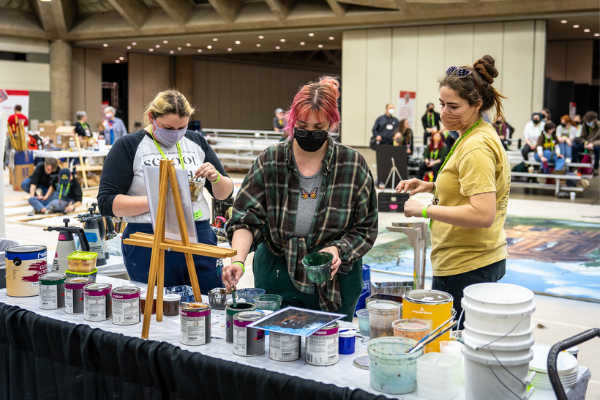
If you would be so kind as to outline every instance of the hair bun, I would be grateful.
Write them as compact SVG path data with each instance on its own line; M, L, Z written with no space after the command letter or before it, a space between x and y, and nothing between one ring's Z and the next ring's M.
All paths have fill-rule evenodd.
M495 67L495 61L493 57L489 55L485 55L474 63L473 67L480 75L485 81L491 84L494 82L494 78L496 78L499 74L498 70Z
M331 86L334 90L336 97L336 99L339 98L339 87L340 85L338 81L335 77L331 76L322 76L319 80L319 84Z

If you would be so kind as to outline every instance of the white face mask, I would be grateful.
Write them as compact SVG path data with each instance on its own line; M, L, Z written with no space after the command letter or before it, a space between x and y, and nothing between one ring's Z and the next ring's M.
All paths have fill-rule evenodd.
M388 111L390 115L392 115L396 112L395 111L392 107L392 109L388 109L390 110Z

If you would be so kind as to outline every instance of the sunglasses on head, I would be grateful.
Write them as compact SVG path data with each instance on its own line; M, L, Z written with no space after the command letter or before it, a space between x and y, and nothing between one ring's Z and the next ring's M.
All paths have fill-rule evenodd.
M294 128L294 136L302 138L306 138L310 133L315 139L320 140L326 137L329 131L325 130L307 130L295 127Z
M479 86L473 74L473 71L466 68L458 68L454 66L449 68L446 71L446 75L450 75L454 73L456 70L456 75L460 78L464 78L468 76L470 74L477 89L481 96L481 91Z

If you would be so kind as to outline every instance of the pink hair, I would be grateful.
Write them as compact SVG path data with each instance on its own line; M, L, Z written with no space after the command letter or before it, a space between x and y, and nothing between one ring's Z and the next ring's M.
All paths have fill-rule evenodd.
M333 76L323 76L316 82L311 82L303 86L295 96L292 105L285 116L286 124L285 130L289 133L289 139L293 138L293 129L298 119L305 121L309 119L311 113L316 113L317 121L322 122L329 121L331 124L329 131L337 131L340 121L340 116L337 102L340 95L338 82Z

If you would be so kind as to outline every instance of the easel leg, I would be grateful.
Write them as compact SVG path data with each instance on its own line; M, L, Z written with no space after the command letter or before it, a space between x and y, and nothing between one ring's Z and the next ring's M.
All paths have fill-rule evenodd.
M153 251L152 254L150 266L149 277L146 295L146 301L145 305L144 314L142 334L142 339L147 339L149 335L149 328L152 312L153 299L154 291L155 286L157 277L157 271L159 267L160 256L158 251ZM155 238L155 244L157 241Z
M156 319L159 323L163 318L163 292L164 284L165 254L165 250L159 250L159 261L157 277L157 294L156 315Z
M194 296L196 302L201 302L201 291L199 287L199 284L196 272L192 254L185 253L186 261L189 275L193 290Z

